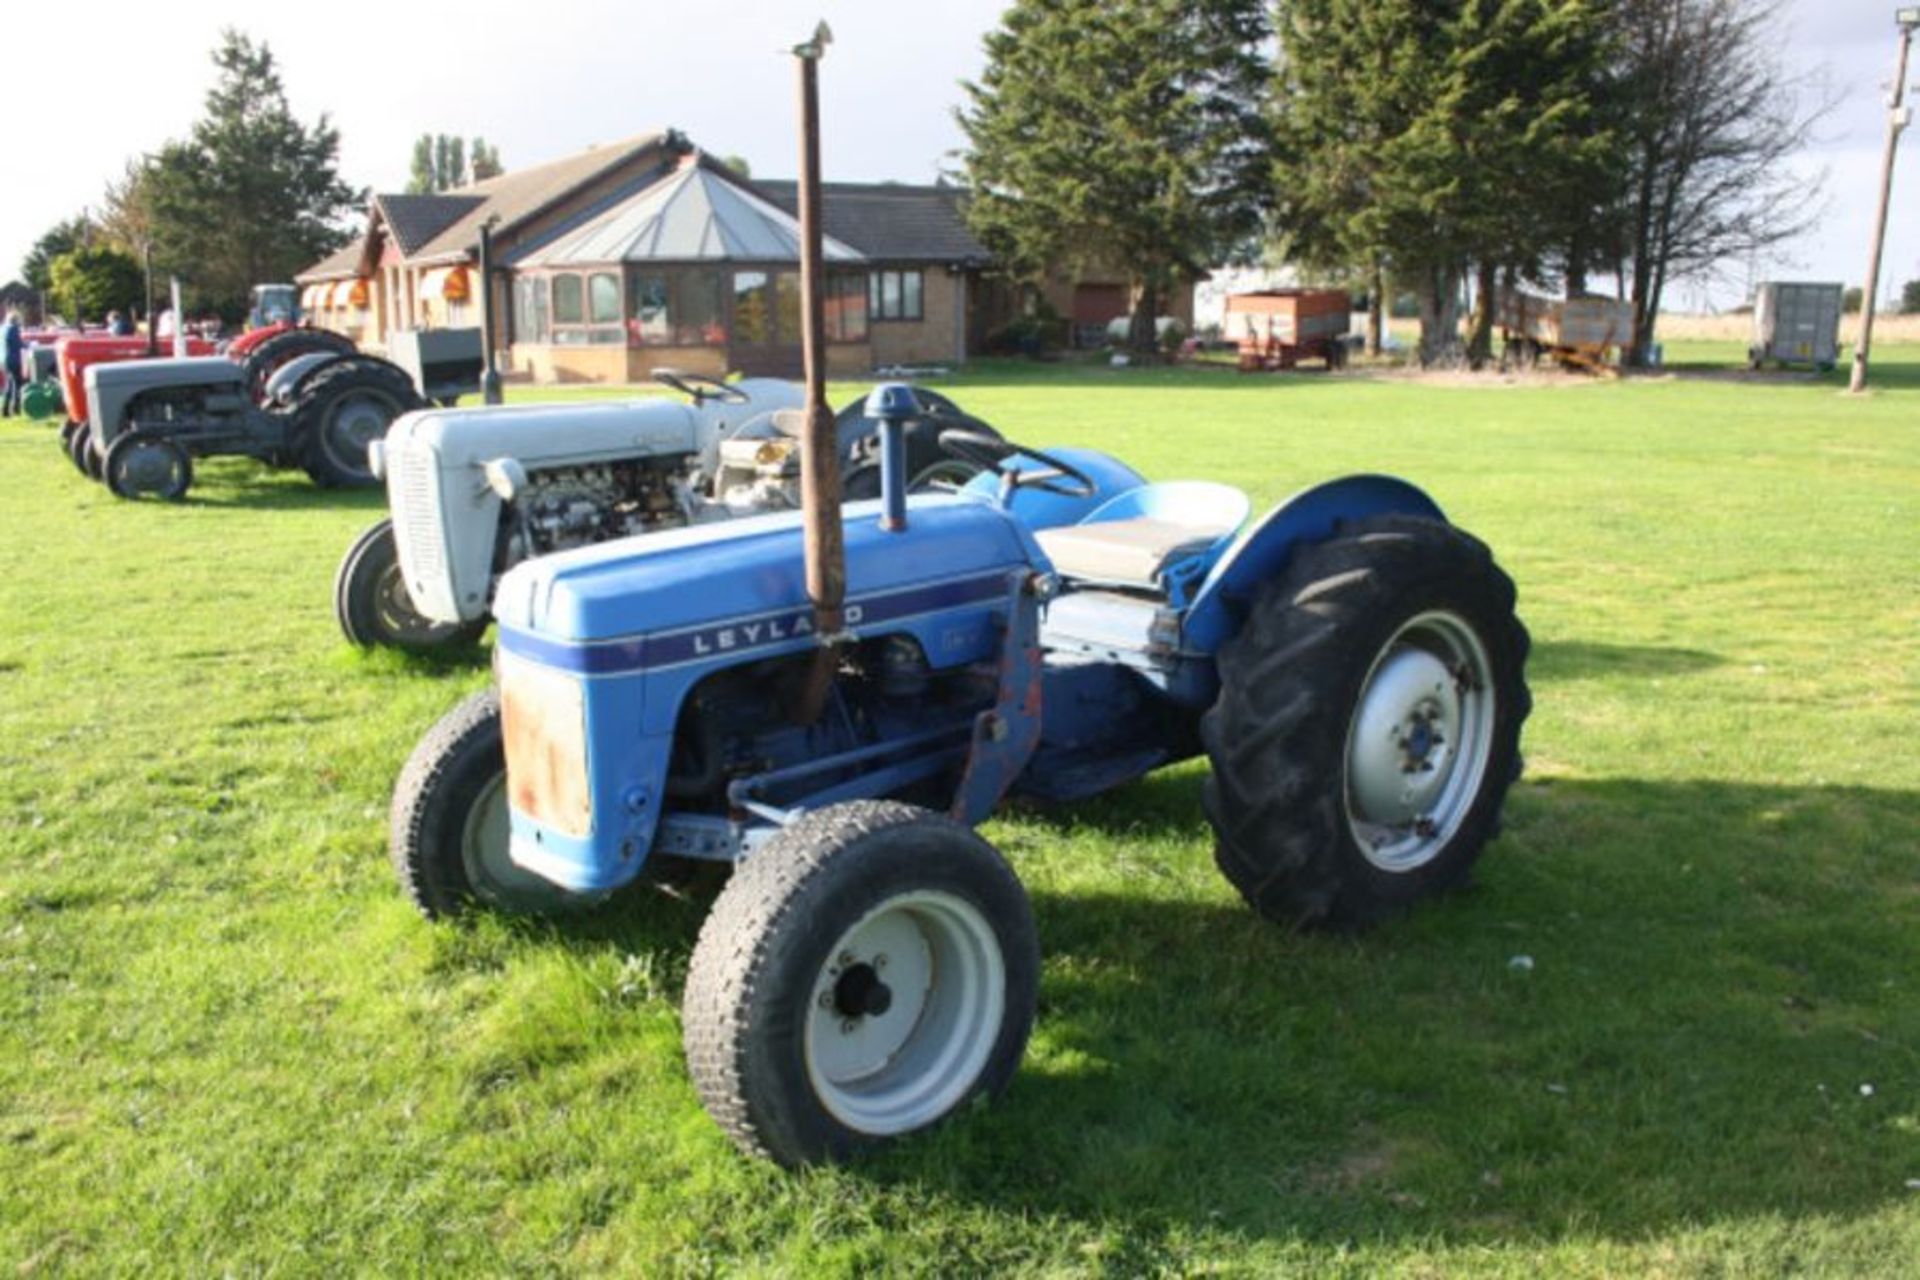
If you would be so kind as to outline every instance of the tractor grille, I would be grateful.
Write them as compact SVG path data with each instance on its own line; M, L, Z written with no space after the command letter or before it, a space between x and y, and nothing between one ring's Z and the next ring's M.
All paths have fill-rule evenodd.
M401 546L401 561L413 585L443 578L446 572L441 530L438 457L433 449L408 442L390 452L387 463L392 479L390 489L396 538Z

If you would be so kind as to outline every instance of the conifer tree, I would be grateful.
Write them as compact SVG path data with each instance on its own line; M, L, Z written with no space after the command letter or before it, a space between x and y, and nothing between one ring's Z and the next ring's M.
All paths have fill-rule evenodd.
M988 63L979 82L964 85L968 103L958 116L969 141L964 170L972 190L968 219L1012 274L1032 282L1053 268L1096 264L1127 273L1135 292L1133 347L1152 347L1154 318L1176 286L1254 244L1268 197L1268 131L1261 107L1270 73L1260 49L1269 32L1263 0L1016 0L985 40Z
M229 315L243 314L253 284L286 280L347 241L339 221L357 205L360 196L337 173L338 134L325 116L309 127L292 116L271 49L229 29L212 58L220 74L206 98L205 113L186 140L170 143L150 159L144 185L157 265L186 279L196 306L215 308Z
M1459 301L1467 272L1476 271L1484 304L1501 272L1539 278L1550 255L1567 245L1595 181L1608 170L1611 141L1595 108L1595 87L1608 52L1598 11L1590 0L1286 0L1278 18L1281 49L1275 107L1278 222L1296 257L1321 264L1378 264L1422 298L1422 360L1447 359L1459 352ZM1484 305L1476 319L1472 356L1486 357L1492 317Z

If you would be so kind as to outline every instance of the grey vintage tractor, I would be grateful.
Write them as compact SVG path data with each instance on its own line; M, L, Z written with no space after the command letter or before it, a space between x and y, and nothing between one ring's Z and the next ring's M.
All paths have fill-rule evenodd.
M316 483L329 487L373 484L367 449L402 414L434 400L448 400L477 387L480 363L477 330L455 331L464 338L435 335L450 346L439 361L412 360L412 366L315 341L310 330L290 330L269 340L241 361L218 355L93 364L85 372L87 418L72 446L86 454L86 468L119 497L179 500L192 484L194 457L240 455L304 469Z
M390 515L364 531L347 550L335 578L335 615L344 634L355 645L423 651L472 641L489 625L492 594L501 573L527 558L617 538L799 506L797 442L779 430L774 415L802 404L798 385L774 378L728 382L665 369L656 378L688 396L685 404L654 398L618 402L421 411L405 415L373 449L373 463L386 480ZM912 485L959 485L977 469L939 450L938 431L956 426L996 436L994 430L932 389L913 387L916 415L908 425ZM864 398L851 402L836 419L836 443L851 493L879 493L878 423L864 416Z

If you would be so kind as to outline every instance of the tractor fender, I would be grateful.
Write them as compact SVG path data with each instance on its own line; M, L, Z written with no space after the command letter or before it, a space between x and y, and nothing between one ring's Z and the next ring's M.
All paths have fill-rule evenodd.
M302 382L319 368L346 357L341 352L323 351L295 357L275 370L270 376L266 385L265 403L269 406L291 404L300 395Z
M1388 475L1362 474L1334 479L1299 492L1242 530L1202 583L1182 623L1183 648L1189 653L1212 655L1236 631L1246 605L1260 585L1282 571L1296 547L1331 537L1340 522L1392 514L1414 516L1445 522L1444 512L1428 494L1409 482Z

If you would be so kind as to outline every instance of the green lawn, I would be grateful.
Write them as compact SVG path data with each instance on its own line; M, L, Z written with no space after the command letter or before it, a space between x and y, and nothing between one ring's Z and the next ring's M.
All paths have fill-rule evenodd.
M1214 870L1192 764L1065 815L1005 817L986 828L1033 892L1045 959L1039 1021L1024 1068L1004 1101L861 1167L788 1175L737 1157L698 1106L682 1065L676 1000L703 905L642 890L578 922L427 926L404 903L384 860L388 792L403 758L434 719L487 677L483 666L359 656L337 637L329 597L336 559L381 505L238 461L211 462L184 507L123 504L75 475L43 426L0 425L0 1262L22 1274L900 1273L1231 1273L1912 1274L1920 1243L1920 350L1888 349L1871 399L1838 396L1839 376L1461 387L1379 379L996 367L951 382L957 399L1019 440L1104 446L1152 474L1233 481L1266 504L1319 477L1360 468L1406 474L1497 549L1535 637L1527 773L1473 889L1361 939L1287 935L1251 916ZM1729 358L1719 349L1669 349L1676 365Z

